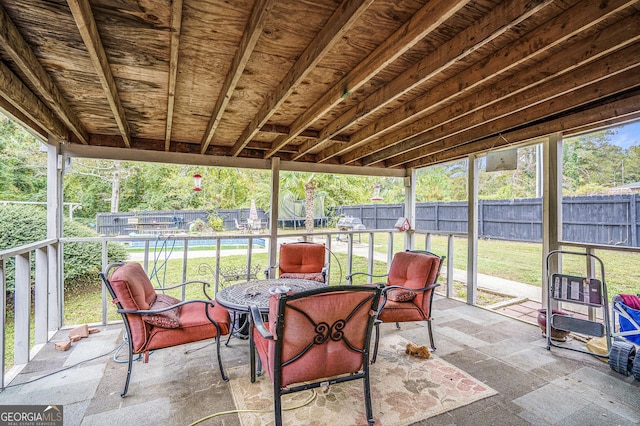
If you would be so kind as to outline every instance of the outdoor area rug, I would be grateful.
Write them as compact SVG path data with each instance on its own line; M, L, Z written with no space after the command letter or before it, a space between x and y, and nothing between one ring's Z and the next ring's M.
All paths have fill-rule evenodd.
M404 354L407 341L396 335L381 339L377 362L371 365L371 387L373 412L377 425L409 425L496 394L495 391L463 371L432 354L428 360ZM365 412L362 379L316 389L317 396L308 404L300 408L283 412L283 423L287 425L367 425ZM233 396L237 410L261 410L261 412L240 412L239 417L243 426L270 425L274 423L273 408L273 385L266 374L258 378L255 384L250 382L249 365L229 369L230 383ZM283 396L283 408L298 406L312 398L312 390L307 390Z

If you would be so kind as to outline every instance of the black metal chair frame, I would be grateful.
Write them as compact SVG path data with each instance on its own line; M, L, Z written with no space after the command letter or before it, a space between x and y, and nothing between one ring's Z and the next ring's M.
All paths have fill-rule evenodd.
M296 293L280 295L278 303L278 314L275 334L265 327L263 317L256 305L251 307L250 348L251 382L256 382L256 373L260 368L260 362L256 367L256 352L253 332L254 328L264 338L275 342L273 383L274 387L274 401L275 423L278 426L282 425L282 406L281 399L282 395L348 381L363 379L364 383L364 396L367 419L370 424L374 423L371 403L369 350L373 326L376 318L376 306L378 306L381 294L382 286L332 286ZM330 340L337 341L342 340L350 350L363 354L362 369L359 373L329 378L310 383L306 383L295 386L282 387L280 369L285 366L301 358L315 345L322 345ZM323 322L315 323L307 313L295 307L288 305L290 301L324 293L340 291L360 291L371 292L371 296L357 305L345 319L335 321L331 326ZM284 312L287 308L292 309L302 314L315 327L316 335L311 338L307 347L300 353L291 359L284 362L282 360L283 341L281 337L285 330ZM370 309L370 317L367 325L363 350L352 346L340 331L355 313L362 308Z
M406 250L406 252L425 254L438 257L440 260L437 271L434 284L418 289L412 289L401 286L385 286L382 290L382 301L377 312L377 316L378 318L387 302L388 295L388 291L395 289L401 289L410 290L417 293L420 292L426 292L440 286L437 282L440 276L442 266L447 256L440 256L432 252L424 250ZM375 326L374 350L371 359L371 364L376 362L380 336L379 326L383 322L376 319ZM434 341L431 319L426 320L431 351L435 351L436 349ZM356 275L365 275L374 278L387 278L389 274L377 275L373 275L361 272L356 272L346 277L347 281L351 281L352 277ZM431 307L433 300L434 292L431 292L429 303ZM396 329L400 330L401 328L399 322L396 322Z
M127 394L131 376L134 357L133 344L133 340L131 337L131 330L127 314L137 314L141 315L148 314L154 314L170 310L180 306L192 303L203 303L206 316L216 329L216 350L218 363L222 378L225 382L229 380L225 372L223 367L220 349L221 331L219 326L216 321L212 319L209 313L208 307L214 307L214 303L205 289L210 286L209 282L194 280L168 287L154 288L156 290L162 291L184 287L190 284L202 284L204 295L210 300L203 300L199 299L183 301L175 305L160 309L152 310L128 310L123 308L120 302L116 302L117 312L122 315L126 336L125 340L128 346L128 366L126 379L124 389L120 396L124 398ZM118 299L113 289L109 280L111 269L122 266L123 262L108 264L104 271L98 274L102 280L114 301Z

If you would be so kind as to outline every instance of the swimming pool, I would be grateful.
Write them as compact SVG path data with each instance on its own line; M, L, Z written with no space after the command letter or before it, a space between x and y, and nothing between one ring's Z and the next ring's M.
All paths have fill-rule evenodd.
M188 248L202 248L204 247L213 249L217 247L217 242L220 241L221 249L246 248L249 242L249 238L222 238L218 239L188 239ZM148 240L149 248L159 247L163 246L167 248L180 249L184 247L185 239L175 238L164 238L162 239L152 239ZM147 240L132 240L124 243L125 246L131 248L144 248ZM252 244L253 248L265 248L265 238L252 238Z

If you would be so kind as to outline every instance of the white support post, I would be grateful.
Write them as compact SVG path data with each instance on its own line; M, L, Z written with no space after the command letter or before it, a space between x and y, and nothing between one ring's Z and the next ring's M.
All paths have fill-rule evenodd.
M249 281L251 280L251 274L252 256L253 252L252 248L253 244L253 237L249 236L247 242L248 240L247 249L247 257L245 265L246 274L245 275L246 280Z
M108 301L110 300L110 296L107 289L105 284L101 282L101 292L102 314L102 324L104 325L108 324ZM102 241L101 246L101 262L103 266L103 271L105 271L108 263L108 248L107 241Z
M217 294L218 291L220 287L220 270L221 248L221 240L220 238L216 238L216 257L215 264L216 262L215 273L215 293Z
M276 263L278 248L278 238L279 194L280 158L274 156L271 160L271 192L270 219L269 227L270 233L268 255L269 260L268 264L269 270L269 278L275 278L275 272L273 268Z
M477 156L472 154L468 158L468 225L467 236L468 240L467 279L467 304L475 305L477 298L477 255L478 233L478 201L477 197L478 191L477 160Z
M596 267L596 261L594 257L595 255L595 248L587 247L586 252L587 256L585 256L586 266L586 277L594 278L598 278L598 270ZM596 308L593 306L588 306L588 319L591 321L597 321L597 317ZM600 277L601 280L604 280L604 277Z
M15 282L14 295L15 299L14 328L14 365L27 364L29 360L30 344L30 336L31 284L30 253L27 253L15 256Z
M46 248L40 248L35 250L35 281L34 302L35 344L45 344L48 340L48 257Z
M47 320L49 332L57 331L61 326L60 302L58 288L59 254L59 244L53 244L48 247L47 254L47 269L48 293L47 308L48 315Z
M450 233L448 237L447 252L447 260L446 258L447 266L446 291L446 297L450 299L453 295L453 285L454 263L454 236Z
M346 275L351 275L353 271L353 251L354 235L353 233L349 233L348 235L347 233L347 252L346 271Z
M561 266L561 259L557 256L551 256L549 264L549 271L547 271L546 259L549 252L560 249L562 218L562 156L562 133L555 133L549 136L548 141L544 143L543 152L543 210L542 259L543 271L542 300L545 307L547 299L547 272L551 274L560 272ZM552 309L558 308L556 301L552 301Z
M2 352L0 358L0 387L5 388L5 378L6 364L4 355L6 352L6 336L4 330L6 330L7 306L6 293L7 295L6 282L6 262L3 258L0 262L0 311L1 315L0 320L0 325L2 332L0 332L0 349Z
M64 159L60 154L60 147L58 141L49 136L47 148L47 238L57 240L62 237L63 209L62 179ZM63 266L63 254L61 245L57 243L48 249L48 327L49 331L56 331L63 325L63 293L64 289Z
M325 238L326 255L325 259L325 263L327 266L327 283L330 284L331 275L332 267L332 260L331 256L332 250L332 243L331 234L327 234ZM338 286L342 284L341 280L345 277L339 277L341 281L338 282Z
M416 169L412 168L407 170L407 175L404 179L405 195L405 216L409 221L410 226L411 224L411 229L405 232L405 250L412 250L415 246L414 235L414 230L416 227L416 193L415 189L416 175Z
M370 275L373 275L374 271L374 260L375 262L374 254L375 256L374 247L374 243L375 233L371 232L367 235L369 235L368 242L368 272L366 272ZM372 282L372 276L368 277L368 283Z
M387 273L389 272L391 263L392 263L394 252L394 232L389 232L388 235L388 242L387 263Z
M182 273L182 281L180 282L186 282L187 280L187 275L188 253L188 240L184 239L183 242L184 246L183 250ZM182 286L182 300L185 300L185 296L186 286ZM163 282L163 286L167 285L165 284L167 283Z

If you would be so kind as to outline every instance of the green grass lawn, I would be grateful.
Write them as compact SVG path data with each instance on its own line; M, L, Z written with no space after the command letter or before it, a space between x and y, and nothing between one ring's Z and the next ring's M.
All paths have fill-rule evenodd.
M484 274L540 287L545 270L541 244L487 239L478 241L478 272ZM622 293L640 293L640 254L600 250L594 253L603 260L605 272L605 278L608 289L609 296ZM586 276L586 256L563 255L563 273L582 276ZM454 268L466 270L467 266L467 239L455 237L454 242ZM439 255L447 255L447 236L431 236L431 251ZM387 253L388 244L386 235L376 235L375 240L375 251L381 253ZM404 243L404 234L394 234L394 252L402 250ZM416 249L425 249L424 236L418 234L415 245ZM362 234L362 243L368 242L368 235ZM581 251L569 247L566 251ZM446 271L446 265L447 259L442 269Z

